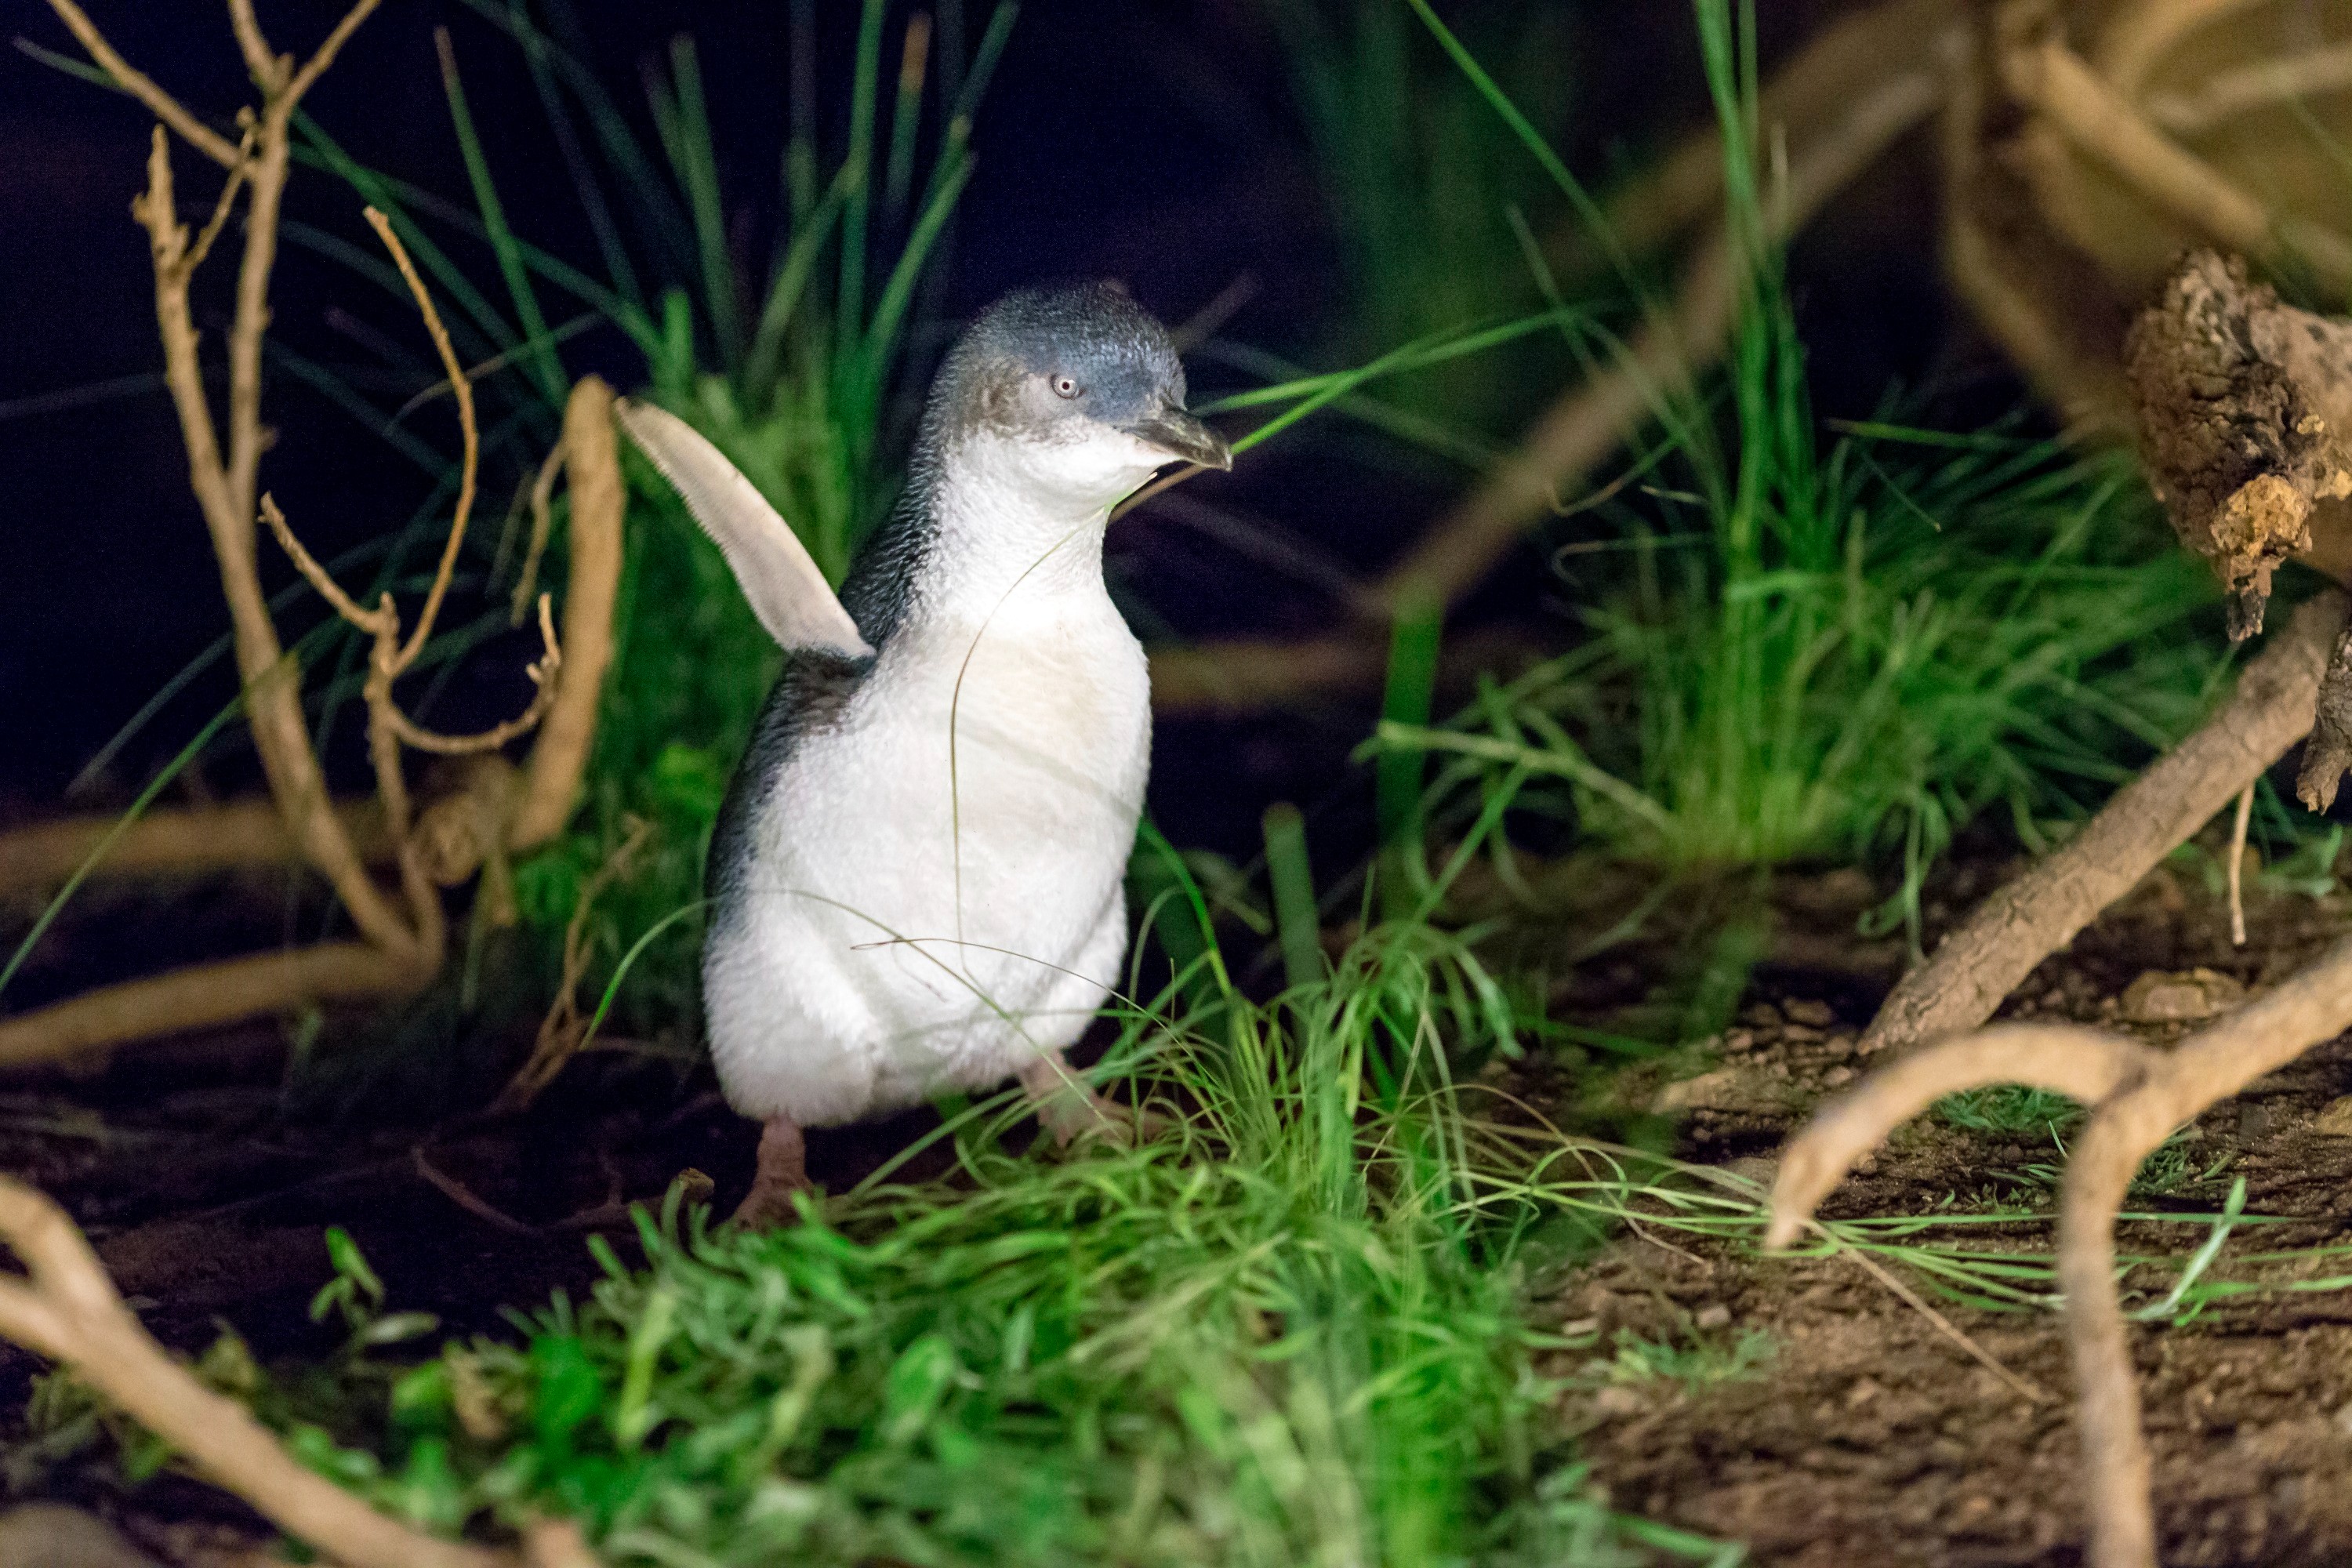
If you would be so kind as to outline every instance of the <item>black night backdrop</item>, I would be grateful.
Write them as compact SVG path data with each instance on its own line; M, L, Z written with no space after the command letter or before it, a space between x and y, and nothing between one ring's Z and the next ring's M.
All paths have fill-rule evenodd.
M2352 5L2330 0L781 0L772 5L380 0L12 0L0 79L0 1231L26 1273L0 1284L0 1562L467 1563L2296 1563L2352 1552L2352 1044L2336 779L2352 758L2351 511ZM873 667L777 647L646 420L664 409L838 587L870 537L922 539L985 453L1028 451L999 401L913 459L933 378L964 325L1009 291L1106 280L1165 326L1231 472L1171 460L1079 509L1123 632L1031 646L1024 620L885 632ZM871 934L741 946L749 1036L718 989L742 878L780 864L857 867ZM1057 780L1117 781L1127 633L1150 658L1150 780L1103 856ZM778 1108L730 1052L765 1060L907 1078L835 1115ZM1109 897L1117 956L1043 943L1040 910ZM909 616L951 598L959 558L915 553ZM933 739L950 843L919 832ZM1037 359L1001 395L1060 416ZM752 737L781 671L791 720ZM1005 714L1049 760L987 740Z

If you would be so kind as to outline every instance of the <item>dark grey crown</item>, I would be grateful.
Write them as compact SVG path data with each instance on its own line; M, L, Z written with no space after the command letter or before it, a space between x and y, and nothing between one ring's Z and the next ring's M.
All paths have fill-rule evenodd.
M931 412L950 428L992 426L1046 433L1051 426L1079 417L1124 427L1165 407L1181 408L1187 393L1183 370L1165 329L1115 284L1097 283L1065 289L1021 290L1003 297L973 320L950 353L934 389Z

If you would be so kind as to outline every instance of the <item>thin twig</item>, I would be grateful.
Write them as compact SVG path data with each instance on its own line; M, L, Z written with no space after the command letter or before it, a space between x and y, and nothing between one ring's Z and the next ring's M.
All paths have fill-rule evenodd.
M397 619L388 598L375 609L365 609L353 601L320 563L303 547L271 495L265 492L259 502L259 513L295 568L343 619L361 630L374 634L388 625L396 627Z
M2242 870L2256 781L2250 781L2237 800L2230 842L2227 873L2227 889L2232 943L2234 947L2243 947L2248 942L2242 894Z
M428 640L453 575L474 501L478 467L479 438L471 385L431 298L387 216L371 205L363 214L393 258L415 302L451 384L457 403L463 445L459 487L451 524L436 573L416 623L394 662L395 674L412 665Z
M2194 90L2152 97L2147 106L2150 118L2175 135L2193 135L2210 131L2230 119L2250 111L2352 88L2352 44L2340 44L2306 54L2262 60L2213 74Z
M566 458L566 447L561 442L548 453L530 485L530 499L532 524L524 560L513 593L510 609L510 624L520 625L530 603L552 529L552 489Z
M73 0L48 0L53 11L60 17L95 63L104 69L124 90L140 100L177 134L224 168L234 168L241 159L236 144L208 127L152 79L128 64Z
M44 1355L72 1364L81 1378L213 1479L236 1493L291 1535L352 1568L491 1568L502 1559L486 1550L423 1534L369 1508L362 1500L295 1460L241 1404L207 1387L155 1343L124 1306L86 1240L61 1209L28 1185L0 1176L0 1233L29 1274L0 1279L0 1333Z
M496 1228L511 1235L532 1236L539 1234L537 1228L509 1216L477 1195L461 1183L443 1173L429 1161L423 1144L412 1148L412 1168L417 1175L467 1212Z

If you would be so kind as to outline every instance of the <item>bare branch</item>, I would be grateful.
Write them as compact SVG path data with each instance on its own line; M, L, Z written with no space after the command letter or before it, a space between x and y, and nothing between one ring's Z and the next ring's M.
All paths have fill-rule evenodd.
M102 843L113 842L91 873L98 877L197 875L240 867L301 863L302 854L274 804L265 798L190 809L152 808L127 826L115 816L88 816L26 825L0 836L0 899L49 890L71 876ZM364 859L381 860L391 853L379 806L369 801L349 801L334 806L343 829Z
M564 410L562 452L569 496L568 575L562 626L565 668L554 683L555 696L530 753L524 787L507 831L507 847L523 852L552 838L570 817L595 734L602 684L614 655L613 619L621 573L625 496L612 410L613 392L593 374L576 383Z
M465 736L450 736L422 729L395 707L389 712L394 731L405 745L438 755L469 755L496 750L535 727L551 708L558 691L557 676L562 665L562 654L552 618L551 596L542 593L538 603L544 651L542 659L526 669L538 689L532 701L521 714L489 730Z
M247 178L254 139L254 131L248 127L240 142L238 160L229 170L210 216L179 265L190 275L202 265L230 216L236 197Z
M234 168L240 158L236 144L209 128L151 79L127 64L73 0L48 0L52 9L67 26L94 62L185 141L225 168Z
M227 0L231 25L252 79L267 98L280 95L291 66L290 58L277 55L262 33L251 0Z
M2053 1090L2088 1105L2100 1102L2145 1068L2150 1055L2145 1048L2100 1030L2068 1025L2012 1025L1991 1028L1919 1051L1867 1079L1863 1084L1821 1109L1783 1155L1774 1184L1767 1247L1790 1246L1822 1198L1844 1179L1855 1160L1880 1144L1892 1131L1947 1094L1991 1084L2023 1083Z
M453 574L475 499L478 463L479 439L471 384L426 289L386 216L371 205L364 215L392 256L415 300L451 383L457 403L463 444L460 483L451 526L436 575L414 629L395 659L395 673L412 665L428 641ZM373 4L368 0L352 14L361 16Z
M293 75L283 94L283 100L289 107L300 100L331 64L350 37L377 7L381 0L358 0L309 58Z
M2261 60L2213 74L2194 90L2152 97L2147 107L2152 120L2175 135L2196 135L2214 129L2226 121L2250 111L2352 88L2352 45L2341 44L2301 55Z
M397 618L388 597L374 610L365 609L355 603L298 540L271 495L264 493L259 504L260 514L296 568L347 623L373 635L390 624L396 631Z
M2304 259L2338 289L2352 283L2352 242L2310 223L2280 216L2158 129L2123 95L2095 73L2054 36L2044 36L2003 51L2000 65L2011 91L2042 113L2077 150L2111 169L2147 200L2206 235L2245 254L2276 258L2283 249Z
M2231 699L2191 735L2117 794L2071 840L1992 895L1891 994L1863 1038L1864 1050L1895 1049L1980 1025L2043 957L2062 945L2236 796L2309 730L2322 668L2347 609L2343 595L2329 591L2299 607L2292 623L2245 668Z
M409 994L429 978L410 957L364 942L340 942L203 964L106 987L0 1020L0 1067L12 1068L55 1061L127 1042L174 1032L214 1027L329 1001L374 999Z
M294 1459L241 1404L207 1387L161 1349L126 1309L85 1239L66 1215L40 1193L13 1179L0 1178L0 1234L31 1272L0 1287L0 1332L74 1366L80 1376L129 1415L290 1534L353 1568L491 1568L502 1560L490 1551L426 1536L390 1519Z
M553 485L565 461L567 447L560 443L548 453L531 483L530 492L532 524L524 558L512 595L509 623L520 626L535 591L538 574L551 534Z

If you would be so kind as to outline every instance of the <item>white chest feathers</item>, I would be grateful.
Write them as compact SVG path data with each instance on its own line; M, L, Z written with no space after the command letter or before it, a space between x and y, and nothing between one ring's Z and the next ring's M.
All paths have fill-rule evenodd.
M948 501L902 622L885 641L877 663L835 717L800 735L752 805L747 858L705 953L705 992L714 1058L730 1100L742 1112L824 1125L895 1108L943 1089L993 1085L1037 1054L1074 1041L1117 980L1128 937L1122 880L1141 806L1150 753L1149 682L1143 653L1102 587L1099 506L1073 511L983 487Z

